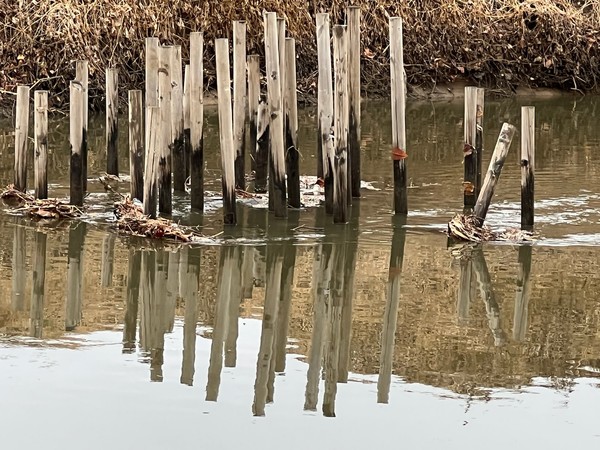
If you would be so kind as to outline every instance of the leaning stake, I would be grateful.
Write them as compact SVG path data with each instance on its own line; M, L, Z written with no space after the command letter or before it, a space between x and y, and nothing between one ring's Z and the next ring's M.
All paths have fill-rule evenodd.
M530 231L533 229L534 221L534 166L535 144L535 107L531 106L526 106L521 108L521 229Z

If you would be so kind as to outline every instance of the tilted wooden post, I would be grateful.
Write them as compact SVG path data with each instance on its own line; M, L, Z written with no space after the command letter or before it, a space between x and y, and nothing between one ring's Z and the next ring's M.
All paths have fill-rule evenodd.
M334 223L346 223L348 219L348 190L347 163L348 111L348 81L347 37L346 26L336 25L333 29L334 67L335 84L334 107L334 125L335 147L334 172L333 213Z
M475 204L476 198L478 157L476 149L477 111L477 88L468 86L464 90L464 144L463 148L464 164L464 179L463 183L464 191L464 207L471 209Z
M495 188L498 181L513 138L516 131L514 126L507 123L504 123L497 141L483 185L474 209L474 214L477 220L479 226L483 225L492 199Z
M89 115L89 64L87 60L78 60L76 63L76 71L75 80L80 82L84 91L84 127L83 136L82 159L82 170L83 186L84 196L87 191L88 163L88 137Z
M30 90L29 86L17 86L17 93L16 114L15 125L15 146L14 185L17 190L25 192L27 188L27 165L29 121L29 96Z
M143 204L144 214L152 218L156 218L157 198L157 182L160 147L162 143L161 131L160 108L157 106L150 106L146 108L146 128L148 131L148 146L145 159L144 181Z
M249 140L251 163L251 170L256 176L257 164L256 158L257 138L258 107L260 99L260 59L259 55L248 55L247 59L248 75L248 111L249 119L250 141Z
M160 109L161 139L159 150L158 181L158 194L159 212L166 214L172 214L172 175L171 171L172 161L172 143L171 120L171 95L172 91L171 76L171 53L174 48L167 46L159 47L159 72L158 82L159 90L158 105Z
M245 190L245 125L247 98L246 73L246 21L233 21L233 131L235 151L235 182L236 188Z
M534 221L534 180L535 158L535 107L531 106L526 106L521 108L521 229L530 231L533 229Z
M70 182L70 204L78 206L83 206L83 191L82 157L83 141L84 115L84 94L83 87L80 82L70 81Z
M144 176L144 150L143 117L142 90L130 90L128 93L128 121L129 143L130 183L130 193L132 199L136 198L143 202Z
M286 38L285 42L286 48L285 52L286 56L286 73L285 80L286 84L285 97L286 153L285 152L288 196L288 202L291 207L297 208L301 207L300 179L299 166L299 154L297 142L298 118L297 106L296 57L295 40L292 38Z
M203 146L203 123L204 119L203 112L203 50L204 44L202 32L192 32L190 35L190 128L191 150L190 175L191 183L191 207L193 210L203 212L204 204L203 169L204 169Z
M285 172L284 140L283 132L284 128L282 102L282 96L278 42L278 29L276 13L268 12L265 16L265 49L267 80L267 89L270 121L269 130L271 146L270 151L270 178L272 185L273 201L275 216L280 218L287 217L287 202Z
M391 85L392 139L392 151L394 186L394 210L396 214L408 214L406 160L407 155L405 121L405 101L406 85L403 61L403 39L402 18L398 17L389 18L390 26L390 51Z
M184 134L183 87L181 46L172 46L170 61L171 68L170 72L172 89L171 94L171 134L173 182L173 190L179 192L185 192L185 167Z
M34 96L34 179L35 197L38 199L48 199L48 181L47 177L48 155L48 91L35 91Z
M115 68L106 68L106 133L107 173L118 176L119 175L118 162L118 70Z
M221 155L224 223L227 225L235 225L237 220L236 215L235 168L234 165L235 154L233 132L232 112L230 82L229 46L228 39L215 39L215 46L217 77L218 111L219 119L219 127Z
M361 70L360 59L361 55L360 34L360 23L361 15L359 6L348 6L347 11L348 37L348 87L349 103L349 133L348 138L349 160L349 171L351 183L351 197L360 197L361 159L360 143L361 135L360 122L361 124L360 105L361 97L360 76Z

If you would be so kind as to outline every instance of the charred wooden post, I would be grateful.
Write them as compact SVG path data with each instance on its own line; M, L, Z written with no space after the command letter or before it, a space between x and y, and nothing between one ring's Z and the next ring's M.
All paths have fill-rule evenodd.
M130 247L128 261L127 286L127 294L123 332L123 353L133 353L136 348L137 324L140 287L141 251Z
M464 179L463 183L464 191L464 207L469 210L474 207L476 200L478 156L476 149L477 113L477 88L469 86L465 88L464 93L465 97L464 102L464 144L463 148L464 164Z
M81 83L84 93L84 104L83 108L84 120L83 142L82 153L82 168L83 186L84 196L87 191L88 163L88 138L89 116L89 64L87 60L78 60L76 63L75 80Z
M405 160L407 156L405 119L406 97L406 84L403 59L403 31L402 18L393 16L390 20L390 52L391 84L392 140L392 151L394 186L394 208L395 214L408 214L407 190L407 173Z
M261 101L258 106L257 115L257 131L256 154L256 168L254 190L257 193L266 193L267 191L268 166L270 143L270 128L269 107L267 103L263 101Z
M265 32L265 48L268 102L270 121L269 127L270 147L269 170L270 174L269 181L273 187L273 201L275 216L282 218L287 217L287 201L285 171L284 138L283 134L284 130L283 115L280 55L278 41L278 27L276 13L267 12L264 20Z
M146 107L146 127L148 131L148 145L145 162L145 167L143 201L144 214L152 218L156 218L157 198L157 184L160 146L162 142L161 131L160 108L157 106Z
M192 210L203 212L204 206L204 197L203 174L204 167L203 148L203 124L204 120L203 109L203 50L204 46L203 33L199 32L192 32L190 35L190 128L191 150L190 175L191 189L191 206Z
M25 309L25 303L26 269L25 265L26 255L26 237L25 228L17 223L14 224L13 244L13 248L11 264L12 272L12 287L11 291L12 295L12 304L11 304L13 311L21 311Z
M360 58L361 54L360 35L360 25L361 15L359 6L349 6L347 9L348 43L348 85L349 107L349 132L348 137L349 159L349 172L351 183L351 197L360 197L361 161L360 143L361 135L360 94L361 96L360 73Z
M68 256L67 273L67 289L65 313L65 331L72 331L81 323L82 311L83 253L86 225L84 222L80 222L72 224L69 230Z
M496 185L498 181L513 138L516 131L515 127L507 123L504 123L497 141L483 185L474 208L474 214L480 227L485 220L493 195Z
M35 197L38 199L48 199L48 181L47 177L48 155L48 91L35 91L34 96L34 176Z
M249 123L250 139L249 143L250 149L251 171L256 177L257 167L257 141L258 131L257 127L258 123L258 109L260 98L260 93L261 89L260 84L260 56L254 54L247 57L248 79L248 109Z
M513 327L513 339L518 342L524 341L526 336L528 325L528 305L531 294L531 283L530 278L532 262L532 247L529 245L521 245L519 248L519 254L518 258L519 266L517 280L517 288L515 300Z
M115 68L106 68L106 145L107 161L107 173L113 175L119 176L118 161L118 111L119 107L118 102L118 70Z
M230 78L229 48L227 39L215 39L215 45L217 76L217 84L219 127L221 153L223 204L224 223L227 225L235 225L237 221L236 212L235 171L235 153L233 131L231 99Z
M17 86L17 93L16 114L15 123L15 153L14 188L20 191L25 192L27 188L27 163L28 147L29 117L29 100L30 90L29 86Z
M185 172L186 184L190 174L191 150L190 119L190 65L186 64L184 71L184 81L183 104L184 128L183 132L184 134L184 156Z
M286 38L285 43L286 48L285 52L286 56L285 67L285 83L286 81L285 93L286 154L285 152L288 196L288 202L291 207L297 208L301 208L299 161L299 154L297 140L298 121L297 102L296 57L295 40L292 38Z
M316 18L317 46L318 58L318 102L317 125L318 129L317 148L317 177L324 180L325 194L325 209L328 214L333 214L333 165L334 151L333 132L334 116L331 55L329 14L325 13L317 13Z
M245 21L233 21L233 131L235 151L235 182L236 188L245 190L245 124L247 97L246 74L246 30L247 26Z
M144 149L143 126L143 115L142 90L130 90L128 93L128 122L129 144L130 182L130 194L132 199L137 199L143 202L144 176Z
M349 195L348 188L348 148L347 144L348 132L348 80L347 37L346 26L336 25L333 30L334 64L335 86L334 117L335 154L334 165L333 216L334 223L346 223L348 219L348 199Z
M391 377L393 369L393 360L397 320L400 298L400 286L404 254L406 234L406 216L401 215L393 217L393 232L387 288L387 300L384 312L380 364L379 374L377 386L377 402L387 404L389 401L389 394L391 382Z
M484 108L485 92L484 88L476 88L477 107L476 118L476 130L475 147L477 158L477 173L475 187L475 198L477 198L481 189L482 181L482 172L483 150L483 128Z
M185 192L185 162L184 137L183 89L184 90L182 74L182 63L181 46L173 46L170 55L170 64L171 68L170 72L172 89L171 94L171 146L173 178L173 189L177 192Z
M535 107L529 106L521 107L521 229L530 231L533 230L534 220L534 197L535 141Z
M70 83L70 203L77 206L82 206L84 194L83 189L83 151L84 143L83 139L84 127L84 95L83 88L80 82L72 81Z
M112 283L114 267L114 258L115 236L114 234L109 232L105 234L102 244L101 274L101 287L111 287Z
M33 275L30 320L30 336L38 338L42 338L43 326L43 311L45 288L46 249L47 235L42 232L36 231L34 237L34 249L32 267L33 265Z
M172 158L171 102L172 88L171 72L172 66L171 53L174 51L172 47L159 47L159 59L158 84L159 88L158 105L160 109L160 118L161 140L159 147L158 182L158 194L159 212L168 215L172 213L172 174L171 170Z

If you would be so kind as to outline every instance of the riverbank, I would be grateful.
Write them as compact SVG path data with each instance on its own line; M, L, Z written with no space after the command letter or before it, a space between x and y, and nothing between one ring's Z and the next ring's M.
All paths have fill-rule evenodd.
M444 86L466 83L486 87L495 95L515 95L521 89L555 89L582 93L597 90L600 77L598 41L599 37L600 7L595 1L582 7L575 0L472 0L467 2L423 0L400 2L389 0L369 1L315 0L311 2L247 1L195 2L191 0L173 0L166 10L163 0L149 0L143 3L107 0L91 3L56 0L22 1L16 10L11 0L0 0L0 20L3 32L0 50L0 106L11 106L16 85L24 84L51 91L50 100L52 108L62 108L68 103L68 83L74 76L74 60L87 59L90 63L90 99L92 108L101 109L104 104L104 73L107 66L118 67L121 95L124 100L127 89L138 89L143 86L144 66L144 37L157 35L163 43L182 45L184 62L188 60L189 35L190 31L203 31L205 35L205 82L208 90L214 88L215 80L213 40L217 37L231 37L231 21L245 19L248 23L248 53L264 54L262 19L263 9L274 11L286 18L289 34L297 41L298 89L301 102L312 102L316 97L317 62L314 17L316 12L330 11L332 23L343 23L346 4L360 5L362 14L362 88L364 98L389 96L388 16L401 16L404 20L404 56L410 95L421 97L444 95Z

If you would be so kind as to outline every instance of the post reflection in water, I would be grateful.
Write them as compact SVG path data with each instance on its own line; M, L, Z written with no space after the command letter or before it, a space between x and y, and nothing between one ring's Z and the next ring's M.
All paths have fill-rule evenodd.
M114 233L109 232L105 234L102 243L102 254L101 277L101 287L111 287L113 280L114 254L115 241L116 237Z
M517 287L515 301L513 327L513 339L518 342L524 341L526 336L528 319L528 304L531 293L530 276L532 261L532 247L529 245L521 245L519 248L519 265L517 281Z
M46 246L47 238L45 233L40 231L35 231L34 236L33 269L33 277L30 316L30 336L42 339L43 329L45 280L46 258Z
M400 285L404 255L406 235L406 216L393 216L393 231L388 280L387 287L387 299L383 319L383 326L381 348L381 353L379 375L377 386L377 403L388 403L391 380L394 350L398 313L400 298Z
M72 222L69 228L68 258L67 267L67 286L65 316L65 331L73 331L81 323L82 315L82 300L83 278L82 268L84 263L83 250L86 231L86 222Z
M180 382L185 385L192 386L195 372L196 334L198 310L198 297L200 274L201 249L197 248L186 248L182 249L180 265L180 280L181 296L185 304L184 318L183 341L183 355Z
M26 249L25 242L25 228L16 221L14 225L13 242L12 265L12 311L21 311L25 309L25 283L26 285L25 258Z
M140 282L141 267L142 251L133 248L129 248L127 284L124 321L123 338L123 353L131 353L135 351L136 346L137 320L141 281Z

